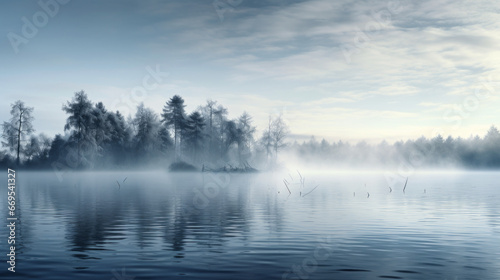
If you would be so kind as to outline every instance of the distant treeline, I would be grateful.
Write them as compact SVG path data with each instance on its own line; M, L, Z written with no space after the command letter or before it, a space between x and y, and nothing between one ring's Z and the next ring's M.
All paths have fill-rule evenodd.
M165 167L174 162L186 162L199 168L203 165L209 167L257 165L263 167L276 165L279 152L285 151L288 158L295 156L297 160L311 167L315 165L381 168L391 166L410 165L417 168L426 166L478 168L500 168L500 133L493 125L484 137L475 136L467 139L437 136L431 139L422 137L416 140L401 141L391 144L384 141L377 145L368 145L365 141L353 145L342 141L330 143L325 140L319 142L313 136L310 141L288 143L287 137L290 131L281 116L270 118L260 137L255 138L256 128L253 124L252 117L246 112L236 119L228 119L228 109L214 101L210 100L189 114L185 112L184 98L176 95L167 100L160 115L141 103L137 107L135 115L126 118L118 111L109 111L102 102L93 103L84 92L75 92L73 99L62 106L62 110L68 115L63 133L51 138L43 134L36 134L32 124L34 108L26 106L21 100L11 105L11 119L2 124L2 146L7 149L0 151L0 167L22 166L32 168L64 170L71 169L99 169L139 167Z
M415 140L400 141L391 145L384 141L377 145L370 145L365 142L361 142L354 145L341 141L332 143L323 140L319 143L313 136L309 141L305 141L301 144L295 142L289 147L290 151L302 161L307 162L313 162L318 164L355 167L359 166L372 168L395 167L417 168L434 167L454 167L476 169L500 168L500 134L497 128L492 126L484 137L472 136L467 139L447 137L446 139L439 135L431 139L421 137Z
M288 127L280 116L269 119L269 124L260 138L255 140L256 129L250 115L245 112L237 119L228 119L228 109L211 100L190 114L185 113L184 99L176 94L166 102L161 115L142 104L138 105L135 115L125 118L119 111L113 112L108 110L102 102L92 103L84 91L75 92L72 100L63 105L62 110L68 115L63 133L51 138L43 134L36 135L32 125L34 108L28 107L20 100L11 105L11 119L3 123L2 144L8 150L0 152L0 165L5 166L20 165L30 168L81 169L135 167L148 167L168 164L172 162L187 162L199 167L203 164L211 165L215 167L230 163L236 166L246 166L250 160L265 162L274 162L280 150L285 147L285 140L288 133Z

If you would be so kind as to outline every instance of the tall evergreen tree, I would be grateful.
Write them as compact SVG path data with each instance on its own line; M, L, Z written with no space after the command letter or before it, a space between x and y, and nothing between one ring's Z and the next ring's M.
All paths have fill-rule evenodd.
M200 154L202 150L204 145L204 141L206 137L205 132L204 134L205 121L203 117L200 112L196 111L188 115L185 134L186 142L187 149L191 155L194 161L198 161L200 158Z
M181 156L181 138L182 132L185 127L186 123L185 110L184 99L178 95L174 95L166 104L163 109L162 121L168 128L172 128L174 135L174 145L176 160L179 160Z

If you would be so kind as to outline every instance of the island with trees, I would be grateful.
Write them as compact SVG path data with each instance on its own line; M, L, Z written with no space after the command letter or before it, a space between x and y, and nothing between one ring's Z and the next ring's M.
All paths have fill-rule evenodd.
M102 102L93 103L83 90L75 93L72 99L62 106L62 110L68 115L63 134L58 134L51 138L42 133L36 135L32 124L34 109L20 100L11 105L11 119L2 124L2 146L7 149L0 151L0 165L14 165L37 169L53 168L57 169L68 168L77 170L140 167L144 168L169 166L172 170L255 171L250 162L264 162L268 164L274 164L281 149L285 147L285 139L289 131L288 127L281 116L270 118L268 127L259 141L255 139L256 128L250 115L245 111L236 119L228 119L228 109L212 100L189 114L185 110L184 98L176 94L166 101L161 115L142 104L138 105L134 116L125 117L118 111L114 112L107 110Z

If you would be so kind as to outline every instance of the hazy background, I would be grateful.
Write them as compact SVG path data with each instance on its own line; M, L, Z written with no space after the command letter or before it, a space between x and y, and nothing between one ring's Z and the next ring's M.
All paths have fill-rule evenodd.
M131 115L139 103L131 97L134 87L141 87L148 72L147 67L170 73L139 99L158 113L171 95L180 94L186 99L187 111L192 111L209 97L230 108L230 118L238 117L245 109L253 116L260 135L266 124L268 113L283 114L296 140L307 140L314 134L317 139L378 142L384 138L390 142L422 136L433 137L437 134L467 137L478 134L483 136L491 125L498 124L498 68L500 56L499 9L497 1L330 1L326 0L302 1L105 1L73 1L59 5L59 9L28 41L17 46L17 54L11 43L12 32L23 37L24 16L31 23L35 14L43 10L37 1L10 1L0 3L0 35L1 87L0 121L8 120L10 103L20 98L35 109L35 129L51 136L62 132L66 117L60 107L78 90L85 90L91 100L102 101L111 110L116 110L121 99L132 101Z

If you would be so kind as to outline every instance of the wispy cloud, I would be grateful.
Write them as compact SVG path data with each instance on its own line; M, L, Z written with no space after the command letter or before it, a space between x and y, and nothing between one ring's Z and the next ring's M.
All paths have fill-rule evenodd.
M145 65L163 64L173 77L150 94L145 102L158 111L172 94L184 95L191 111L210 97L230 108L234 117L245 110L253 114L258 126L266 121L267 114L278 111L285 112L294 132L329 137L357 135L378 126L380 136L392 130L406 132L412 128L426 134L419 129L450 125L442 120L442 112L464 102L481 84L480 79L487 77L500 77L500 11L496 2L488 0L468 1L464 0L384 1L367 0L347 1L314 0L288 1L244 1L225 16L221 22L210 1L190 1L184 2L149 0L138 2L109 1L106 5L71 3L57 20L40 34L30 50L18 58L2 52L0 58L11 65L8 76L0 77L0 81L12 97L35 91L42 96L53 96L53 100L68 100L74 91L84 89L102 99L111 100L116 96L130 91L140 78ZM493 95L458 133L475 133L474 129L491 124L486 115L496 115L499 100L498 95ZM4 31L19 27L19 19L23 14L7 14L4 9L5 20ZM341 46L355 43L357 39L360 44L347 63ZM56 106L48 104L43 106L60 111L60 101ZM399 3L397 12L387 13L395 3ZM37 49L44 54L44 60L34 53ZM63 44L61 40L69 37L74 39ZM90 21L91 11L98 11ZM367 137L376 137L371 131ZM7 113L0 113L3 120Z

